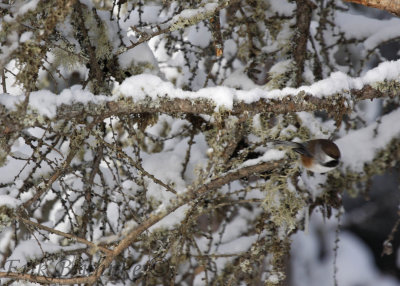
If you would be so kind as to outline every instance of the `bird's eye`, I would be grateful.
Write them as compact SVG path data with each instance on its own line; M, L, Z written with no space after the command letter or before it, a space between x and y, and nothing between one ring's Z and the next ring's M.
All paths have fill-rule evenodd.
M337 160L333 160L328 162L327 162L323 164L323 166L328 167L336 167L339 163L339 161Z

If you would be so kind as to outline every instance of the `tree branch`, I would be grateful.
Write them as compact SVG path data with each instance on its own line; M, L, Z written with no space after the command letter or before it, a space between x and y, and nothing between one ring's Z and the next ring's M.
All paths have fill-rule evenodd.
M132 42L130 46L126 47L122 47L116 54L119 55L143 43L148 41L153 38L157 36L185 28L189 26L195 25L200 22L212 17L221 10L238 1L239 0L225 0L220 3L214 7L208 9L204 7L197 8L198 12L196 13L190 13L190 16L187 16L182 10L181 14L175 16L172 20L167 23L167 27L162 29L158 26L158 30L150 34L142 33L133 26L133 30L139 34L140 38L136 42ZM213 4L212 2L207 4Z
M70 119L85 113L89 116L99 116L99 121L112 116L126 115L134 113L157 112L171 114L181 113L198 114L206 114L211 115L215 113L217 105L214 101L204 98L185 99L165 97L160 97L156 100L144 100L136 102L132 102L128 100L111 101L99 106L95 105L87 109L83 104L80 108L64 106L64 110L58 113L60 119ZM292 112L323 110L327 111L330 115L335 116L338 111L342 109L348 110L350 99L338 93L322 98L300 91L299 93L286 96L281 99L262 99L249 103L242 101L234 101L232 109L225 112L234 115L239 115L246 112L252 114L272 112L276 114L284 114ZM352 89L348 91L343 91L344 94L351 94L354 102L369 99L385 97L393 97L397 95L396 90L390 90L384 91L370 85L366 85L361 89ZM100 110L102 114L97 114L95 110Z
M355 3L374 8L380 9L394 14L398 16L400 16L400 0L344 0L347 2Z
M300 86L303 81L304 62L305 62L307 55L307 45L310 33L309 32L312 15L312 11L317 7L312 1L307 0L296 0L297 9L296 10L296 16L297 32L294 38L294 47L293 51L294 59L296 63L296 86Z
M281 98L274 98L268 99L262 98L256 101L249 103L239 100L234 100L232 108L230 110L226 108L225 111L232 115L239 115L247 112L250 115L272 112L276 114L284 114L294 112L324 110L332 117L339 120L344 113L351 111L351 105L362 100L397 96L400 88L400 84L395 80L382 83L367 85L360 89L341 90L324 97L318 97L300 90L295 94L290 94ZM178 113L199 114L213 115L217 109L217 103L206 97L195 97L195 92L192 97L189 96L185 98L172 97L168 94L157 98L147 98L134 102L132 101L130 96L122 97L116 100L111 101L105 100L104 101L98 100L98 103L73 103L69 105L60 105L57 110L55 119L60 120L75 121L80 118L83 119L89 117L95 118L94 124L98 123L112 116L120 116L141 113L159 113L174 114ZM25 128L36 126L40 126L39 122L43 122L43 119L36 111L23 115L18 111L9 110L0 104L0 137L17 132ZM268 94L267 90L264 94Z
M46 284L60 285L59 284L65 285L80 284L84 284L90 282L92 278L92 276L79 277L71 278L56 278L45 276L28 274L28 273L3 272L2 272L0 272L0 278L9 278L17 280L22 280L39 283Z
M394 14L398 16L400 16L400 0L346 0L344 1L359 4L366 6L383 10L387 11Z
M20 215L16 217L18 218L17 219L23 223L49 232L55 234L68 238L87 245L93 248L94 249L98 249L107 254L113 253L112 252L112 251L104 247L98 245L87 240L74 235L57 230L32 221L28 219L24 218Z
M89 70L89 79L93 80L93 88L94 92L99 93L102 91L106 91L107 89L105 85L105 80L104 75L98 62L96 55L95 47L91 43L89 35L88 30L85 25L85 17L83 9L84 5L78 1L75 5L76 14L73 14L75 19L77 23L77 29L82 33L81 42L82 48L86 51L89 56L90 69Z
M181 195L165 209L156 214L150 216L147 220L143 222L134 229L123 239L119 243L113 250L113 254L106 257L97 269L95 273L96 278L94 282L99 278L104 270L110 265L114 258L133 243L138 237L141 234L146 230L182 206L192 201L202 195L206 193L219 188L224 185L239 179L247 177L253 174L257 174L267 172L277 168L283 164L283 160L263 162L255 165L248 166L225 173L211 180L207 183L201 185L195 189L189 189Z
M166 208L158 213L152 215L125 236L112 251L105 248L100 249L106 253L106 257L93 273L89 276L85 277L67 278L54 278L43 276L38 276L24 273L0 272L0 278L10 278L48 284L76 284L87 283L94 284L106 269L119 254L127 248L146 230L182 206L213 190L220 188L224 185L239 179L247 177L251 175L267 172L277 168L283 164L283 160L277 160L264 162L254 165L247 166L224 173L216 177L194 189L189 188ZM88 242L82 239L82 243L88 244ZM34 225L42 228L43 226ZM31 224L31 221L25 221ZM59 234L65 236L65 233Z
M44 185L40 187L38 187L34 196L30 199L24 203L23 202L22 207L26 209L28 208L35 202L45 193L51 188L53 183L58 180L60 176L62 176L75 156L78 151L79 151L78 148L73 148L69 153L66 160L60 166L47 181L43 180Z

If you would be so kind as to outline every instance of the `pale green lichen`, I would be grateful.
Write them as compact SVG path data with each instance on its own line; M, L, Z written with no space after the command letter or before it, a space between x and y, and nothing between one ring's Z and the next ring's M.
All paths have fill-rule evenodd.
M0 208L0 231L5 227L9 227L14 219L15 215L14 213L14 209L11 208L6 205L1 205Z
M270 69L269 73L270 79L268 83L267 83L265 87L270 90L273 89L279 89L285 87L290 86L294 76L295 64L292 60L284 60L286 61L281 61L277 63Z
M96 17L92 11L88 11L85 15L85 26L87 26L89 32L90 32L89 36L91 39L95 39L95 41L90 41L94 43L96 47L95 51L97 59L102 59L106 58L108 59L112 57L112 46L110 42L110 39L108 35L108 29L102 21L97 21Z
M126 74L133 75L137 75L145 73L150 73L154 74L159 69L150 62L140 62L133 60L132 60L129 66L125 69L117 71L118 73L116 76L122 79L126 77Z
M5 143L3 138L0 139L0 167L4 166L4 165L7 161L7 155L8 155L4 148L1 147Z
M53 65L56 66L61 66L65 67L70 71L71 71L75 69L79 66L85 63L86 62L82 62L82 58L75 54L73 50L72 49L70 53L60 48L56 48L51 51L54 55ZM66 46L65 49L69 49Z
M288 177L277 174L271 176L271 178L264 184L263 189L266 195L265 196L262 206L266 212L270 214L270 219L275 225L280 227L285 235L286 235L295 229L298 223L296 216L307 204L301 194L290 190L287 185L287 181L290 176L289 174ZM291 168L290 173L297 172L296 168Z
M389 81L385 80L385 81L371 84L372 87L377 90L385 94L389 94L389 95L394 97L400 95L400 82L396 80L393 80Z
M247 273L251 273L252 271L252 266L249 260L247 259L243 260L240 264L240 268L242 272Z
M270 274L265 282L265 285L269 286L276 285L280 284L286 277L284 273L280 271L273 271L275 272L271 273Z
M182 16L177 16L176 15L177 19L173 19L169 29L171 32L177 30L190 26L194 25L202 21L211 17L215 14L216 8L218 7L217 3L208 3L203 6L198 8L195 10L193 9L194 14L188 17ZM186 12L190 12L189 8ZM209 8L205 6L210 5ZM225 4L229 2L227 0Z

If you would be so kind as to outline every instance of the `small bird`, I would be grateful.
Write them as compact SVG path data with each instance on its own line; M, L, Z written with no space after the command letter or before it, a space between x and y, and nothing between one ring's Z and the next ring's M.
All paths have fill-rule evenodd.
M333 141L326 139L315 139L301 143L286 141L274 140L272 142L274 146L287 146L292 148L296 152L300 154L302 164L306 169L316 173L325 173L330 171L336 168L339 164L340 156L341 156L340 151L338 147Z

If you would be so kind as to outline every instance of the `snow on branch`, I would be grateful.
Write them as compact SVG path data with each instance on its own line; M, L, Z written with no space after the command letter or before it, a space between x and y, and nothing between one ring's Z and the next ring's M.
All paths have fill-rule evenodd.
M28 112L24 120L17 106L22 106L25 96L18 97L6 94L0 95L1 132L3 134L11 132L35 125L47 118L53 118L70 120L84 116L91 116L100 121L108 117L136 113L148 113L157 112L170 114L177 113L204 114L212 114L218 111L225 111L235 115L247 112L251 114L270 112L281 114L292 112L325 110L332 116L338 119L357 101L382 97L386 96L393 97L397 95L399 89L400 61L384 62L361 77L352 78L340 72L335 72L328 78L307 86L267 91L260 88L248 90L240 90L222 86L205 88L198 91L186 91L174 87L171 83L163 81L154 75L141 75L130 77L114 90L114 96L95 95L76 86L66 90L57 95L45 90L30 93Z

